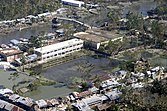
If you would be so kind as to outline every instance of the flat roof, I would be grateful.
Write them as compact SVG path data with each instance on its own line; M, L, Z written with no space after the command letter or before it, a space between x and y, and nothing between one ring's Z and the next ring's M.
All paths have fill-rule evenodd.
M96 35L103 37L107 39L114 39L122 37L124 35L119 34L115 31L110 31L102 30L98 28L94 28L86 30L86 33L88 33Z
M84 2L82 1L70 0L61 0L61 2L66 2L78 4L84 4Z
M0 54L7 56L16 55L17 54L21 54L23 52L14 48L7 48L5 49L0 50Z
M83 40L91 41L94 42L98 43L106 41L107 41L109 40L103 37L98 35L92 34L85 32L77 32L79 33L75 33L74 36Z
M80 39L75 38L73 39L72 39L65 41L57 43L50 45L35 49L35 51L42 53L44 53L55 50L56 49L62 48L68 46L75 44L73 43L77 43L84 42Z

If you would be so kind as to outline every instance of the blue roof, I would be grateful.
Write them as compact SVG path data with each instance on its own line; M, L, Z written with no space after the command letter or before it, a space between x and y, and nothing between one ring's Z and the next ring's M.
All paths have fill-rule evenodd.
M15 39L13 39L9 41L15 45L19 44L19 41Z
M32 61L36 59L37 59L37 55L35 54L33 54L28 56L25 58L29 61Z

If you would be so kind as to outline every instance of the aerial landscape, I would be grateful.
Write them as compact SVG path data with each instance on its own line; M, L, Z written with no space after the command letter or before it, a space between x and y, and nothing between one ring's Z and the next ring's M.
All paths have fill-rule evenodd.
M167 111L167 0L0 0L0 111Z

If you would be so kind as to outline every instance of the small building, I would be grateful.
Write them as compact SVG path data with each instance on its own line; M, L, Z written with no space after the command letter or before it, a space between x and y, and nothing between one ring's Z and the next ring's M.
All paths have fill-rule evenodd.
M126 71L122 70L118 71L117 70L114 74L114 75L116 79L116 80L120 80L125 78L127 73Z
M0 110L3 111L25 111L25 110L15 105L0 99Z
M98 104L102 104L102 102L103 102L101 97L94 95L88 98L82 99L82 101L86 103L89 107L94 107L100 105Z
M39 48L38 48L34 50L36 54L40 57L42 61L45 61L56 58L57 57L61 57L66 56L66 55L74 52L77 51L81 50L83 47L83 41L80 39L78 39L74 38L76 39L72 39L65 41L61 42L46 46Z
M13 39L9 41L11 42L9 43L11 43L15 46L18 46L20 42L18 40L14 39Z
M20 58L23 53L22 51L12 48L6 48L8 49L4 49L0 50L0 54L3 58L3 60L8 62L12 62L17 59Z
M74 37L84 40L84 46L88 48L99 49L100 45L104 43L108 43L109 40L101 36L99 36L97 35L84 32L79 32L77 33L76 34L75 32Z
M101 83L101 87L103 90L116 88L117 87L121 85L114 79L111 80L108 80L104 81Z
M38 58L39 57L35 54L31 54L33 55L29 55L25 57L25 62L26 60L25 65L27 63L31 63L35 62ZM17 58L19 59L16 59L14 63L18 65L21 65L22 64L21 59L22 58Z
M79 7L82 7L85 3L81 1L71 0L61 0L62 4L67 5Z
M47 102L44 100L42 99L34 102L38 105L39 108L44 108L48 106Z
M0 89L0 94L4 95L5 94L13 94L13 91L7 88L3 89Z

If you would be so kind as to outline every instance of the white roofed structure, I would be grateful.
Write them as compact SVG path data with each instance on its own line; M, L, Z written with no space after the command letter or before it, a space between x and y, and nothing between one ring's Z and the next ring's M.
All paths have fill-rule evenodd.
M57 43L50 45L35 49L36 54L39 56L44 60L53 59L53 58L58 57L65 56L67 54L71 53L75 51L79 51L82 47L83 49L83 40L74 38L75 39L72 39L65 41Z
M76 6L80 7L85 4L85 3L81 1L71 0L61 0L62 3L66 5Z

